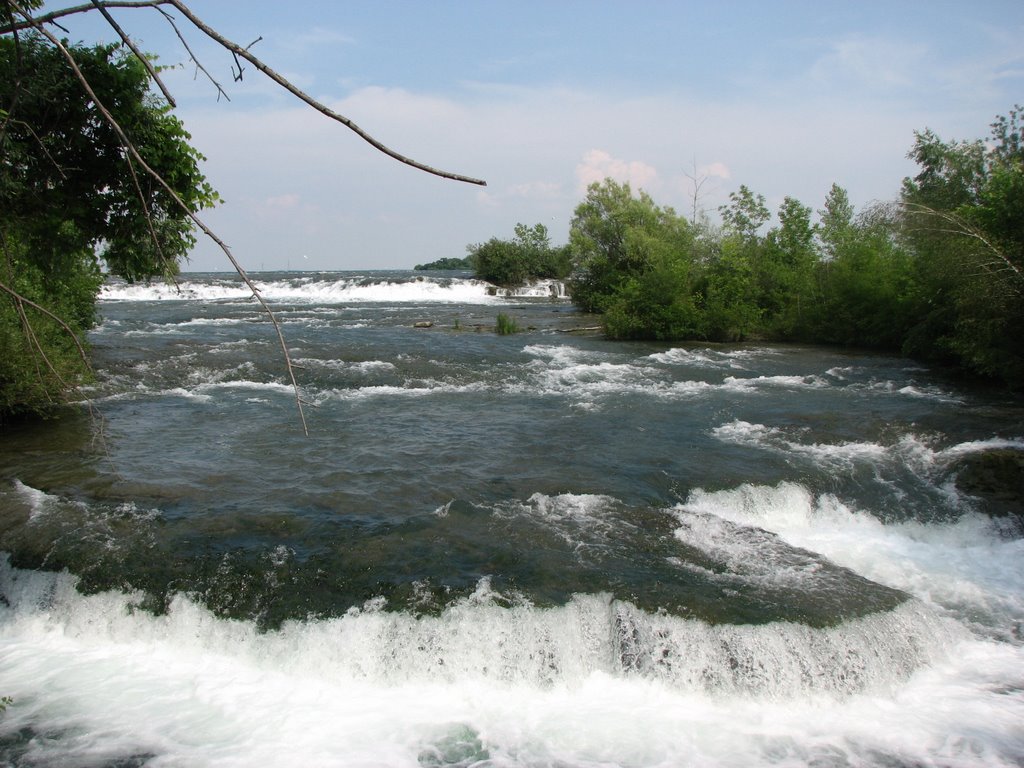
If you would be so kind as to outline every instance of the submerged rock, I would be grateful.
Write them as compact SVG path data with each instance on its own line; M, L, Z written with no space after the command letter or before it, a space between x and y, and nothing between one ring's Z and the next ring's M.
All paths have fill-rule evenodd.
M962 492L981 499L986 512L997 515L1013 514L1024 518L1024 450L1001 448L971 454L959 460L953 468L956 487Z

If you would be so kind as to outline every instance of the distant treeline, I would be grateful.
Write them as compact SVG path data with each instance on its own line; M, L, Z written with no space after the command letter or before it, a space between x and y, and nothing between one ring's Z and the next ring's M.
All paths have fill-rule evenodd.
M602 314L606 335L620 339L739 341L756 339L827 343L896 351L1001 380L1016 389L1024 388L1024 147L1019 106L994 122L987 140L945 142L928 130L916 134L911 156L920 167L917 176L904 179L900 200L855 211L844 189L834 184L816 218L811 208L788 196L779 208L776 225L765 230L772 217L762 197L742 185L720 209L720 227L697 215L690 220L613 180L592 184L572 219L568 245L551 247L545 226L516 225L515 238L468 246L467 262L480 278L506 286L537 278L566 278L574 303L586 310Z
M456 270L460 271L467 270L473 270L473 264L471 258L467 256L463 258L452 257L442 258L433 262L415 265L414 270L426 271L427 270L447 270L451 271Z

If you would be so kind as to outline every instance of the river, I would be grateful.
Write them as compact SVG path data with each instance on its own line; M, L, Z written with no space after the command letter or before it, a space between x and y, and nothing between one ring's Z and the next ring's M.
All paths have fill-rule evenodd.
M1024 535L1018 518L995 516L954 483L962 458L995 448L1024 448L1024 408L1019 401L955 381L904 358L807 346L622 343L604 339L555 284L508 296L460 273L259 273L262 294L275 308L294 361L310 431L305 437L272 326L234 275L185 273L174 286L107 283L92 340L97 380L64 418L0 434L0 694L13 700L0 719L0 764L22 766L423 766L589 768L657 766L1018 766L1024 763ZM498 313L516 322L518 334L494 333Z

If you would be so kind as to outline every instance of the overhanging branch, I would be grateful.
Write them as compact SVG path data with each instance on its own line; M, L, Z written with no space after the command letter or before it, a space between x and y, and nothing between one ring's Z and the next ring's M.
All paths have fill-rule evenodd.
M96 9L123 8L158 8L169 5L187 18L195 27L237 57L245 60L291 94L325 116L343 125L379 151L406 165L436 176L475 185L486 186L486 181L433 167L402 154L384 144L347 117L337 112L308 94L271 68L248 50L222 35L203 21L181 0L92 0L91 4L72 7L51 12L38 17L31 17L21 10L15 2L10 4L23 15L25 21L0 27L0 34L34 27L38 29L42 25L63 17Z
M56 36L37 23L34 27L53 44L66 60L87 95L117 135L125 149L139 166L164 189L192 222L208 237L218 245L269 317L276 332L285 359L287 371L293 387L297 406L304 433L309 435L300 391L291 362L290 354L279 323L275 315L233 254L230 249L181 198L162 176L148 165L116 119L99 98L72 55ZM13 3L13 7L27 19L32 19L20 7Z

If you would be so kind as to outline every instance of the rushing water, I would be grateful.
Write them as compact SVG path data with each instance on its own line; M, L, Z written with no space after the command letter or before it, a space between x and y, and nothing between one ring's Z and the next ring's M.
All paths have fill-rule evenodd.
M29 766L601 766L1012 766L1024 764L1024 538L1017 518L994 517L953 483L960 458L997 447L1024 447L1024 407L998 395L968 390L904 359L805 347L609 343L553 286L505 297L462 275L346 274L259 275L264 297L277 308L309 409L310 436L303 436L272 327L235 278L188 274L174 287L107 285L93 341L98 372L90 403L57 422L7 430L0 439L0 694L14 699L0 719L0 764ZM511 316L523 330L503 337L492 332L498 312Z

